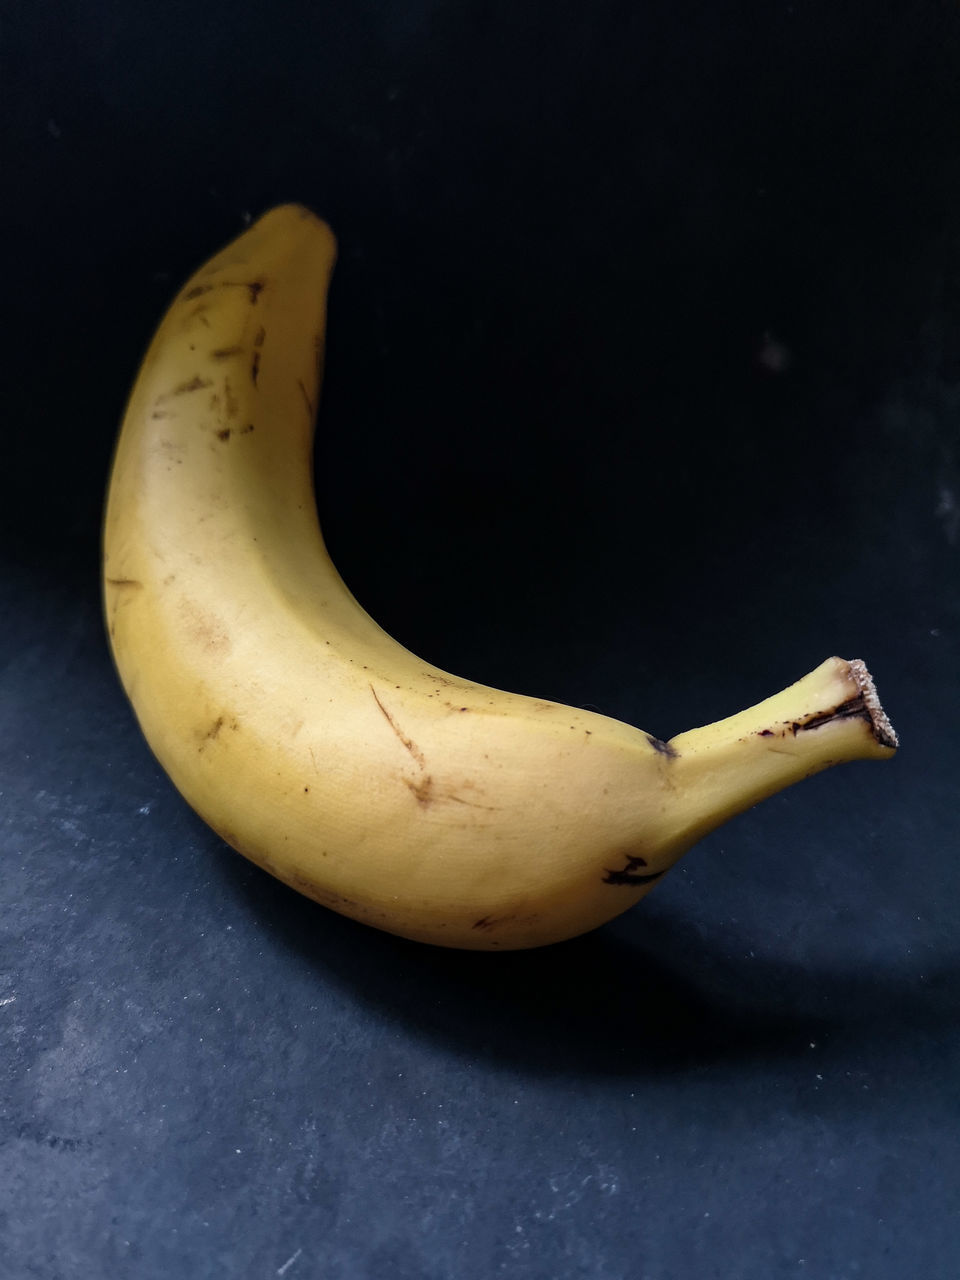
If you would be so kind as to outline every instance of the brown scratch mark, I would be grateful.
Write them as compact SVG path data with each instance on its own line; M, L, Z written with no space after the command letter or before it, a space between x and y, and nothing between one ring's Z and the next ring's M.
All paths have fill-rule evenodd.
M354 900L328 890L319 885L312 879L299 871L285 870L281 878L293 888L323 906L341 912L359 908L360 904Z
M474 687L463 681L452 678L431 670L424 669L422 673L435 682L441 685L449 687L453 687L465 690L469 690Z
M143 583L139 580L133 578L123 577L114 578L110 576L104 580L110 585L120 588L125 588L142 589Z
M517 919L516 913L512 913L501 917L491 916L486 916L477 921L473 924L472 928L486 931L508 923Z
M469 800L461 796L453 794L449 794L445 798L454 803L487 811L496 811L497 806L485 804L475 801Z
M671 743L666 742L648 734L646 739L650 745L657 753L669 758L677 758L679 754L675 747Z
M400 741L413 757L421 768L424 768L425 762L423 753L412 740L404 734L396 720L382 702L373 685L370 684L371 691L379 709Z
M253 354L251 365L251 375L252 381L255 387L257 386L260 366L260 350L255 350Z
M224 724L224 718L221 714L205 730L201 728L196 731L196 736L198 740L197 749L198 753L203 753L208 745L217 739Z
M434 801L433 786L433 780L431 775L427 775L419 781L404 779L405 784L411 791L420 805L427 807Z
M239 399L234 395L228 378L224 378L224 393L226 414L228 418L234 418L238 415L239 407Z
M151 415L151 419L158 420L165 419L174 416L167 411L159 410L155 410Z
M224 714L220 714L206 729L198 729L196 733L199 742L198 751L202 753L208 745L220 736L221 730L225 727L232 731L237 731L240 727L238 719L234 717L227 718Z
M211 380L204 379L198 374L191 379L180 383L169 392L161 393L156 399L156 403L159 404L174 396L190 393L213 385Z
M239 344L228 347L215 349L210 353L212 358L218 360L226 359L243 353L243 347Z
M315 771L319 776L321 772L313 747L309 745L308 749Z
M244 288L248 290L250 304L255 306L264 287L264 282L259 280L252 281L219 281L219 287L224 288Z
M302 380L298 378L298 385L302 394L307 410L309 416L312 421L314 414L314 407L312 401Z
M254 337L254 345L257 349L262 346L264 342L266 334L265 327L261 325L258 329Z
M183 296L184 301L192 300L212 290L213 286L209 284L195 286L186 292Z

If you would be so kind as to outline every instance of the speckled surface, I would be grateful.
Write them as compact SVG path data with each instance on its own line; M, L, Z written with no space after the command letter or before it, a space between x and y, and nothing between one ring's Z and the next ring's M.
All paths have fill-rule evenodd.
M681 17L674 6L314 5L279 22L264 6L174 6L156 23L117 3L65 16L41 2L8 27L3 68L13 104L2 146L17 196L0 207L6 300L19 308L6 350L0 546L0 1280L260 1280L731 1280L955 1280L960 1254L960 952L957 941L960 664L960 166L954 141L960 23L944 6L876 12L865 4L720 6ZM837 768L769 801L705 841L633 912L587 938L525 956L448 954L379 935L307 903L229 851L182 803L144 746L109 664L97 599L97 535L110 442L139 353L175 283L253 213L293 197L331 218L341 240L316 478L329 543L350 586L390 632L443 667L506 687L602 709L665 737L758 700L836 652L867 659L904 747L895 762Z

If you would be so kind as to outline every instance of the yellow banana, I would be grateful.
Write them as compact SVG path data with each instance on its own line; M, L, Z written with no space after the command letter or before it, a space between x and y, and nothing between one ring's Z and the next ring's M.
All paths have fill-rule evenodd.
M799 682L747 711L665 741L603 715L480 686L429 665L393 641L354 600L328 556L318 523L312 484L312 441L325 331L326 290L336 251L332 232L304 207L284 206L269 212L199 270L176 297L150 345L129 399L112 467L104 525L103 585L106 618L115 664L147 741L185 799L233 847L299 891L346 915L415 940L473 949L533 947L589 931L635 904L695 840L743 809L803 777L846 760L890 757L898 744L862 662L831 658Z

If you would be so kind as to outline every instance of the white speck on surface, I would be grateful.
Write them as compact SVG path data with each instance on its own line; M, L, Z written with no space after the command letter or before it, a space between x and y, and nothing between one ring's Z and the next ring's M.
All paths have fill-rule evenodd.
M960 530L960 510L953 490L945 485L941 485L939 492L939 501L934 513L942 522L948 544L952 546L956 543L958 534Z
M11 1004L16 1001L16 995L12 995L0 999L0 1007L6 1006Z
M303 1250L301 1247L277 1269L277 1275L282 1277L287 1271L299 1258L302 1254Z
M138 814L144 816L148 815L151 811L151 804L147 803L137 809Z
M766 331L762 336L757 356L757 362L766 372L776 375L785 373L790 369L792 362L792 354L789 348L775 337L770 331Z

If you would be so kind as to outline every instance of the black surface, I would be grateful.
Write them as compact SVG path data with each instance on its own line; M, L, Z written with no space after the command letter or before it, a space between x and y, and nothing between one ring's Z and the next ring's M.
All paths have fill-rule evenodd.
M960 505L960 19L950 4L508 3L53 5L7 6L3 43L4 439L0 597L0 1038L0 1278L465 1278L953 1280L960 1271L958 704ZM763 698L835 652L868 660L904 745L893 764L844 766L770 801L699 845L640 908L592 936L527 956L437 952L374 933L308 904L227 850L182 804L142 743L108 661L99 612L96 539L112 437L142 348L175 285L249 217L284 199L304 200L333 223L340 241L318 457L318 492L331 548L351 587L390 632L436 663L493 684L603 709L665 737Z

